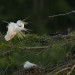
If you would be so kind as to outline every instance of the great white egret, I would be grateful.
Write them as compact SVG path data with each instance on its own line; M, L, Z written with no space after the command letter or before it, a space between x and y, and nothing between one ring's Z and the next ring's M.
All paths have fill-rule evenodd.
M12 22L8 23L8 27L7 25L8 30L6 35L5 36L5 40L8 41L12 39L13 37L19 33L20 36L20 34L23 35L22 31L21 33L22 30L27 31L26 27L25 29L24 26L25 25L29 23L25 22L24 22L20 20L19 19L16 23Z
M28 61L26 61L24 65L24 68L27 69L34 67L37 67L37 65L32 63Z

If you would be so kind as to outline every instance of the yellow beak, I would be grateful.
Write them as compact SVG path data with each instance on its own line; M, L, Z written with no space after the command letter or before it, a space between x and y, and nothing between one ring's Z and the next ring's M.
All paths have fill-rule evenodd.
M25 23L25 25L29 23L27 22L23 22L24 25Z

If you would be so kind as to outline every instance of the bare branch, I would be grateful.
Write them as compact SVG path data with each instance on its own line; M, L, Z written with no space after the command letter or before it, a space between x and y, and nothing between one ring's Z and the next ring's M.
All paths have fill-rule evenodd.
M45 49L51 47L49 46L41 46L39 47L25 47L23 48L19 47L19 49L23 50L27 50L38 49Z
M70 75L74 69L75 67L75 65L73 65L70 72L69 71L67 75Z
M42 46L38 47L27 47L21 48L23 47L11 47L14 48L19 48L21 50L31 50L42 49L46 49L50 47L50 45L46 46ZM0 53L0 55L8 54L9 53L17 51L15 50L11 50L9 51L5 51L7 52ZM52 46L52 45L51 44L51 46Z
M74 13L75 13L75 11L70 11L70 12L63 14L59 14L51 16L48 17L51 18L59 16L63 16L68 15Z
M56 73L55 75L56 75L61 72L67 70L71 68L69 67L65 67L67 68L64 68L60 70L57 72Z

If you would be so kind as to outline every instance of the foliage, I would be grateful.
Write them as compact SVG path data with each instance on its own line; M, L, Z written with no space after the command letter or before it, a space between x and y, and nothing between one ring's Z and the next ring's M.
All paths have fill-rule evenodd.
M23 68L23 64L25 61L29 61L38 65L41 65L47 69L50 69L54 66L55 67L60 64L60 62L64 60L64 58L66 58L68 53L72 53L72 51L74 51L75 46L75 42L74 38L67 39L63 39L55 40L56 41L52 40L47 40L47 41L42 43L40 40L47 38L49 38L52 36L43 35L39 36L35 34L26 34L26 38L25 36L24 38L19 40L17 36L11 40L12 41L6 42L3 37L2 35L2 39L0 43L0 75L4 75L2 74L8 75L12 75L12 73L17 71L18 70ZM17 47L25 47L40 46L45 46L50 44L54 44L49 48L44 50L37 50L39 49L33 50L21 50ZM2 54L1 56L1 53L9 51L12 51L10 50L15 50L15 52L11 52L6 54ZM60 75L62 75L61 73ZM65 73L64 75L66 75ZM70 58L71 60L71 57Z

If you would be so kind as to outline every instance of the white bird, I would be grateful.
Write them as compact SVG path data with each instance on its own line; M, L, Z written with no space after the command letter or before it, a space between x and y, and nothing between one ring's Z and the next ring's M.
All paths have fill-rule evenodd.
M22 30L27 31L26 27L25 29L24 27L24 23L25 25L29 23L25 22L24 22L20 20L19 19L16 23L12 22L8 23L8 27L7 25L8 30L6 35L5 36L5 40L8 41L12 39L13 37L19 33L20 36L23 35L22 31L21 33ZM20 35L20 34L21 34L22 35Z
M37 67L37 65L29 62L30 61L26 61L24 65L24 68L27 69L34 67Z

